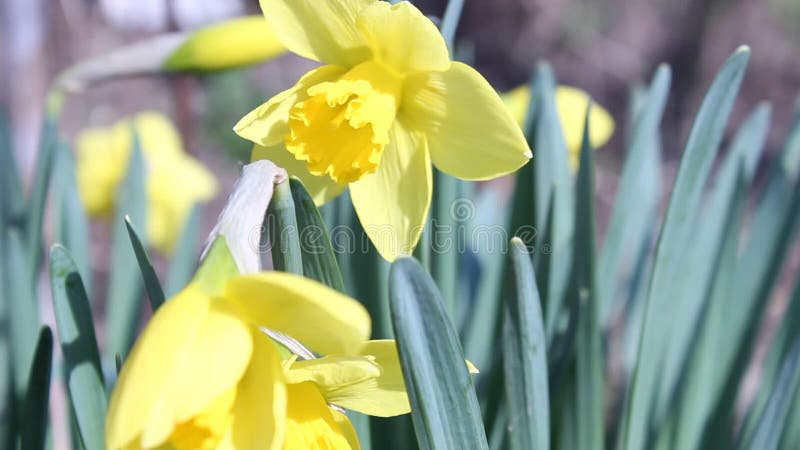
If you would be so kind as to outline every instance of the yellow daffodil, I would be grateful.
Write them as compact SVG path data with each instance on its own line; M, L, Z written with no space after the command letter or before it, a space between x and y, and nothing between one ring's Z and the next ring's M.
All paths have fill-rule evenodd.
M377 0L260 0L262 10L278 39L290 50L302 56L326 63L303 76L294 87L277 95L239 121L234 130L257 145L253 158L271 160L302 179L319 205L349 188L355 210L368 236L384 258L391 261L400 255L410 253L418 241L430 207L432 187L432 164L444 172L467 180L485 180L515 171L529 160L532 154L520 130L496 92L480 74L467 65L451 61L445 42L434 24L407 1L394 4Z
M586 92L573 87L561 85L556 88L555 99L565 141L569 154L569 164L573 172L577 171L583 135L584 122L590 97ZM594 148L598 148L608 142L614 130L615 124L610 114L597 103L593 103L590 115L590 141ZM502 98L520 126L522 126L529 108L531 94L529 86L523 85L501 95Z
M394 341L367 341L371 326L369 315L361 304L318 283L298 276L279 272L261 272L210 283L202 274L156 312L127 359L111 397L106 423L106 445L109 450L160 449L188 450L209 449L309 449L359 449L358 438L342 407L373 415L386 416L408 413L410 409ZM278 342L299 343L311 359L301 360ZM271 336L283 336L286 341Z
M133 132L135 128L146 164L148 207L148 238L153 247L163 252L171 251L181 232L188 213L195 203L210 200L218 190L216 179L202 164L184 152L181 139L171 122L163 115L153 112L143 112L131 119L125 119L108 128L94 128L83 131L77 138L77 149L76 174L81 199L88 213L94 216L108 216L113 212L119 188L126 175L133 144Z

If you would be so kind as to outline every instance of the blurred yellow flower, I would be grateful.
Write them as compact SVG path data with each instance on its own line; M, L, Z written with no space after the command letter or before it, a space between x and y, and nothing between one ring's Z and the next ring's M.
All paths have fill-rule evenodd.
M586 92L573 87L561 85L556 88L555 99L565 141L569 154L569 160L570 168L575 172L579 166L580 152L582 142L585 116L590 97ZM615 126L613 119L610 114L597 103L593 103L590 115L590 141L595 149L607 143L613 133ZM518 123L522 126L529 108L531 94L529 86L523 85L500 95Z
M76 176L81 199L88 213L93 216L109 216L114 210L119 187L126 175L133 144L133 129L136 131L147 167L148 223L147 236L153 247L165 253L170 252L179 237L188 214L195 203L210 200L216 194L218 187L216 179L202 164L184 152L180 137L168 118L157 112L143 112L130 119L125 119L108 128L93 128L83 131L77 138Z
M348 187L360 222L381 255L390 261L413 250L421 235L431 202L432 182L431 163L443 172L468 180L486 180L515 171L529 160L532 153L509 111L486 80L471 67L451 60L444 41L435 25L410 3L403 1L393 5L380 0L260 0L262 10L278 38L290 51L327 64L304 75L294 87L277 95L241 119L234 129L239 135L257 144L253 157L268 159L303 179L318 205L332 198Z
M369 315L360 303L325 286L299 276L280 272L263 272L219 281L219 288L197 279L164 305L156 313L126 360L110 401L106 423L107 449L250 449L359 449L354 428L339 407L356 410L367 414L385 416L409 413L409 405L394 341L367 341L371 327ZM278 335L307 347L322 358L302 360L287 350L293 348L269 337Z

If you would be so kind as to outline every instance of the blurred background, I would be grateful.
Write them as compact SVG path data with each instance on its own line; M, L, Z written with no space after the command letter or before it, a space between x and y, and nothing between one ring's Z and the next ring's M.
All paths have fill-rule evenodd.
M596 172L598 223L601 240L614 196L623 156L627 108L631 86L648 81L661 61L670 64L674 73L670 99L663 124L664 204L693 116L711 79L727 56L738 46L745 43L753 49L751 61L729 128L733 131L759 101L766 100L773 106L772 125L758 180L762 180L788 130L800 89L800 0L467 0L457 35L456 57L473 65L502 92L527 82L532 69L541 61L551 62L560 83L582 88L613 115L618 127L610 143L598 151ZM17 161L26 183L32 174L47 87L57 74L78 61L160 33L191 29L236 16L261 13L255 0L0 0L0 113L8 117ZM68 97L59 132L71 142L84 127L111 125L121 118L145 110L157 110L173 118L182 136L186 151L205 163L220 180L220 193L205 211L205 234L210 228L251 147L231 131L238 118L291 84L314 64L290 54L262 66L203 77L183 75L114 81ZM94 223L92 229L92 267L100 272L108 267L108 224ZM442 16L446 0L420 0L413 2L433 18ZM767 320L774 322L781 313L790 287L783 282ZM800 252L795 251L786 270L788 274L800 271ZM49 286L43 276L40 294L48 295ZM163 267L164 261L156 256L155 264ZM103 272L94 281L103 285Z

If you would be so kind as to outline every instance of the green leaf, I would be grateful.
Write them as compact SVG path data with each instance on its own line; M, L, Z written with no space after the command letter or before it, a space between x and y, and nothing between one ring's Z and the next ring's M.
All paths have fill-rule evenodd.
M753 441L756 430L762 420L770 398L775 391L780 369L783 362L788 360L793 343L800 338L800 330L797 326L800 320L800 279L798 279L789 306L784 314L779 328L770 344L768 353L762 366L759 387L754 401L749 410L740 435L740 442L749 442Z
M712 429L707 423L723 386L719 382L720 377L717 356L719 350L727 341L726 318L727 312L731 307L733 279L737 262L740 238L740 231L746 199L746 191L748 184L744 160L740 159L740 172L734 184L734 189L724 216L717 216L715 220L726 225L721 234L721 241L713 256L714 270L711 274L711 283L705 287L706 291L698 301L702 305L698 313L701 319L692 335L692 346L688 351L686 367L682 372L680 386L670 393L679 402L672 409L675 427L674 434L674 448L690 449L699 448L705 429Z
M136 328L139 321L142 286L140 276L135 269L137 264L135 254L131 246L124 219L127 214L131 219L138 230L147 230L147 209L146 170L144 158L139 142L138 136L134 132L133 147L128 165L128 172L119 191L112 231L111 268L108 291L108 299L106 323L107 337L105 348L105 359L110 368L116 352L125 357L133 344ZM146 235L139 235L140 238L146 246L147 240Z
M440 291L447 310L452 317L456 318L456 302L458 278L458 265L460 254L457 244L458 240L458 234L464 231L456 216L456 210L459 206L459 192L462 181L435 169L434 174L434 184L436 188L431 208L432 218L430 229L434 236L441 235L443 242L431 242L438 248L431 248L431 273Z
M1 223L10 222L24 210L24 200L22 190L22 185L15 160L11 143L11 139L7 116L4 111L0 111L0 215Z
M27 255L24 248L24 241L16 229L7 229L6 234L5 250L3 254L4 282L6 302L9 308L8 315L12 360L12 372L15 385L15 393L17 398L21 403L25 390L25 385L31 365L38 336L40 323L38 308L35 295L27 277Z
M714 387L721 391L715 394L714 427L706 427L706 441L713 443L728 435L737 394L755 346L758 331L767 303L764 299L770 298L772 290L800 225L800 183L797 178L800 165L800 141L789 138L780 157L768 174L767 185L758 201L756 210L732 281L730 306L726 311L724 322L725 344L715 351L716 366ZM796 121L792 136L800 129L800 121Z
M449 0L443 16L440 29L441 29L441 33L448 47L452 53L454 45L456 31L463 10L464 0Z
M88 291L91 287L91 277L89 241L89 224L84 208L81 202L76 182L75 167L71 150L65 142L61 141L56 156L54 176L54 200L56 212L56 240L68 248L79 269Z
M48 326L43 326L40 332L28 381L27 392L25 398L23 417L21 422L20 439L20 450L44 450L48 424L48 409L53 350L53 340L52 333Z
M800 336L794 339L791 349L782 365L773 390L767 402L765 409L758 422L751 439L742 443L738 448L757 450L770 450L777 449L790 412L791 404L800 388Z
M200 233L200 224L203 209L202 204L197 203L192 208L187 218L179 240L173 253L165 286L165 294L171 297L180 291L190 280L196 268L199 254L197 245L200 241L199 237Z
M623 450L634 450L646 448L650 445L651 416L660 375L663 354L668 342L663 336L669 336L673 322L670 313L673 300L671 287L675 282L675 275L684 256L685 243L689 243L693 224L693 218L720 142L749 58L749 49L743 48L738 50L731 56L717 75L702 105L689 137L685 152L682 157L656 250L648 297L646 301L638 361L627 403L623 431Z
M458 336L446 312L441 298L432 279L416 261L410 258L401 258L392 263L389 284L391 317L406 385L412 409L412 418L419 445L422 450L454 450L489 449L472 380L467 370Z
M124 217L125 226L129 236L134 253L136 257L146 292L150 301L153 313L164 303L165 297L156 273L150 261L148 254L136 232L129 216Z
M59 245L54 245L50 252L50 278L57 329L65 366L66 382L73 413L79 429L82 443L87 450L104 450L104 426L107 401L99 354L89 301L77 267L67 250Z
M595 238L594 179L594 151L589 140L590 132L589 116L591 109L591 103L587 109L585 121L576 188L576 199L574 253L570 294L578 304L578 318L576 342L576 420L578 449L602 449L604 444L603 427L603 355L598 317L598 300L595 267L596 244Z
M671 76L671 70L663 64L656 72L647 93L643 95L641 110L634 118L633 127L628 143L627 154L619 182L619 186L610 219L608 229L598 261L598 301L601 324L607 329L612 319L625 306L619 302L625 299L624 290L625 283L620 283L620 278L635 271L637 259L643 247L649 245L650 230L657 219L660 190L660 137L659 126L667 100Z
M341 273L331 243L327 228L317 208L305 187L299 179L292 177L289 182L295 206L297 222L301 244L303 271L304 276L318 281L345 294L345 288Z
M572 254L571 243L574 231L574 192L573 179L568 164L568 154L555 101L556 82L550 67L546 65L539 65L532 86L533 97L532 102L534 127L533 146L535 150L532 164L533 172L535 216L536 222L525 224L534 226L536 230L545 230L548 219L546 210L549 206L550 197L553 196L553 240L549 243L551 248L550 263L550 280L547 286L547 291L542 291L546 302L544 306L546 313L546 329L549 337L556 334L569 278Z
M550 449L550 439L549 394L546 343L540 299L533 268L528 250L522 240L516 237L511 240L510 257L512 273L512 281L505 305L503 351L503 361L505 373L505 388L510 421L508 426L512 450Z
M655 421L661 420L673 403L678 385L683 383L683 372L690 353L695 346L696 331L707 303L720 251L726 238L725 233L737 233L728 229L732 213L739 210L744 199L737 197L737 189L746 189L751 183L757 161L766 139L769 122L769 108L761 104L742 126L734 139L708 200L703 206L703 211L694 216L693 244L685 249L681 265L676 271L678 280L683 282L674 286L672 303L673 325L661 377L660 389L656 404Z
M42 226L53 162L58 142L58 116L47 113L44 118L39 150L37 157L31 193L25 208L26 214L26 254L29 255L27 281L33 286L37 275L42 251Z
M303 274L303 262L294 201L293 200L289 182L284 181L275 185L272 199L268 207L266 223L274 269L297 274Z

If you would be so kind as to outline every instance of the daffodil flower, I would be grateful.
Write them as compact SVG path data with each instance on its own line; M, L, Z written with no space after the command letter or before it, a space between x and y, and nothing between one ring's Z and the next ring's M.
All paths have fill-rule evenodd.
M566 145L569 152L569 164L573 173L577 171L579 164L585 118L590 96L585 92L577 88L561 85L556 88L555 95L555 101ZM613 119L608 112L596 103L592 103L590 115L590 142L594 148L598 148L607 143L613 133L615 126ZM531 98L531 92L529 86L523 85L500 95L512 113L518 124L522 126L527 114Z
M359 449L357 436L341 407L373 415L388 416L408 413L410 409L394 341L367 341L372 326L367 311L356 301L318 283L295 275L277 272L262 272L211 283L202 275L158 310L127 358L111 397L106 424L107 449L192 449ZM291 336L322 358L300 360L268 336L275 333Z
M253 158L271 160L302 179L319 205L349 188L355 210L366 232L381 255L389 261L411 252L418 242L431 204L432 182L431 163L443 172L468 180L486 180L515 171L533 156L518 126L496 92L480 74L467 65L451 61L445 42L434 24L406 0L393 5L377 0L260 0L261 7L276 36L290 51L326 64L304 75L294 87L282 92L241 119L234 129L239 135L257 144Z
M131 119L125 119L108 128L94 128L83 131L77 138L76 176L81 200L88 213L95 217L109 216L113 211L120 186L127 173L133 142L133 131L135 130L140 143L147 170L147 235L153 247L168 254L179 237L188 214L195 203L210 200L216 194L218 187L214 176L199 162L184 152L181 139L171 122L164 116L155 112L143 112Z

